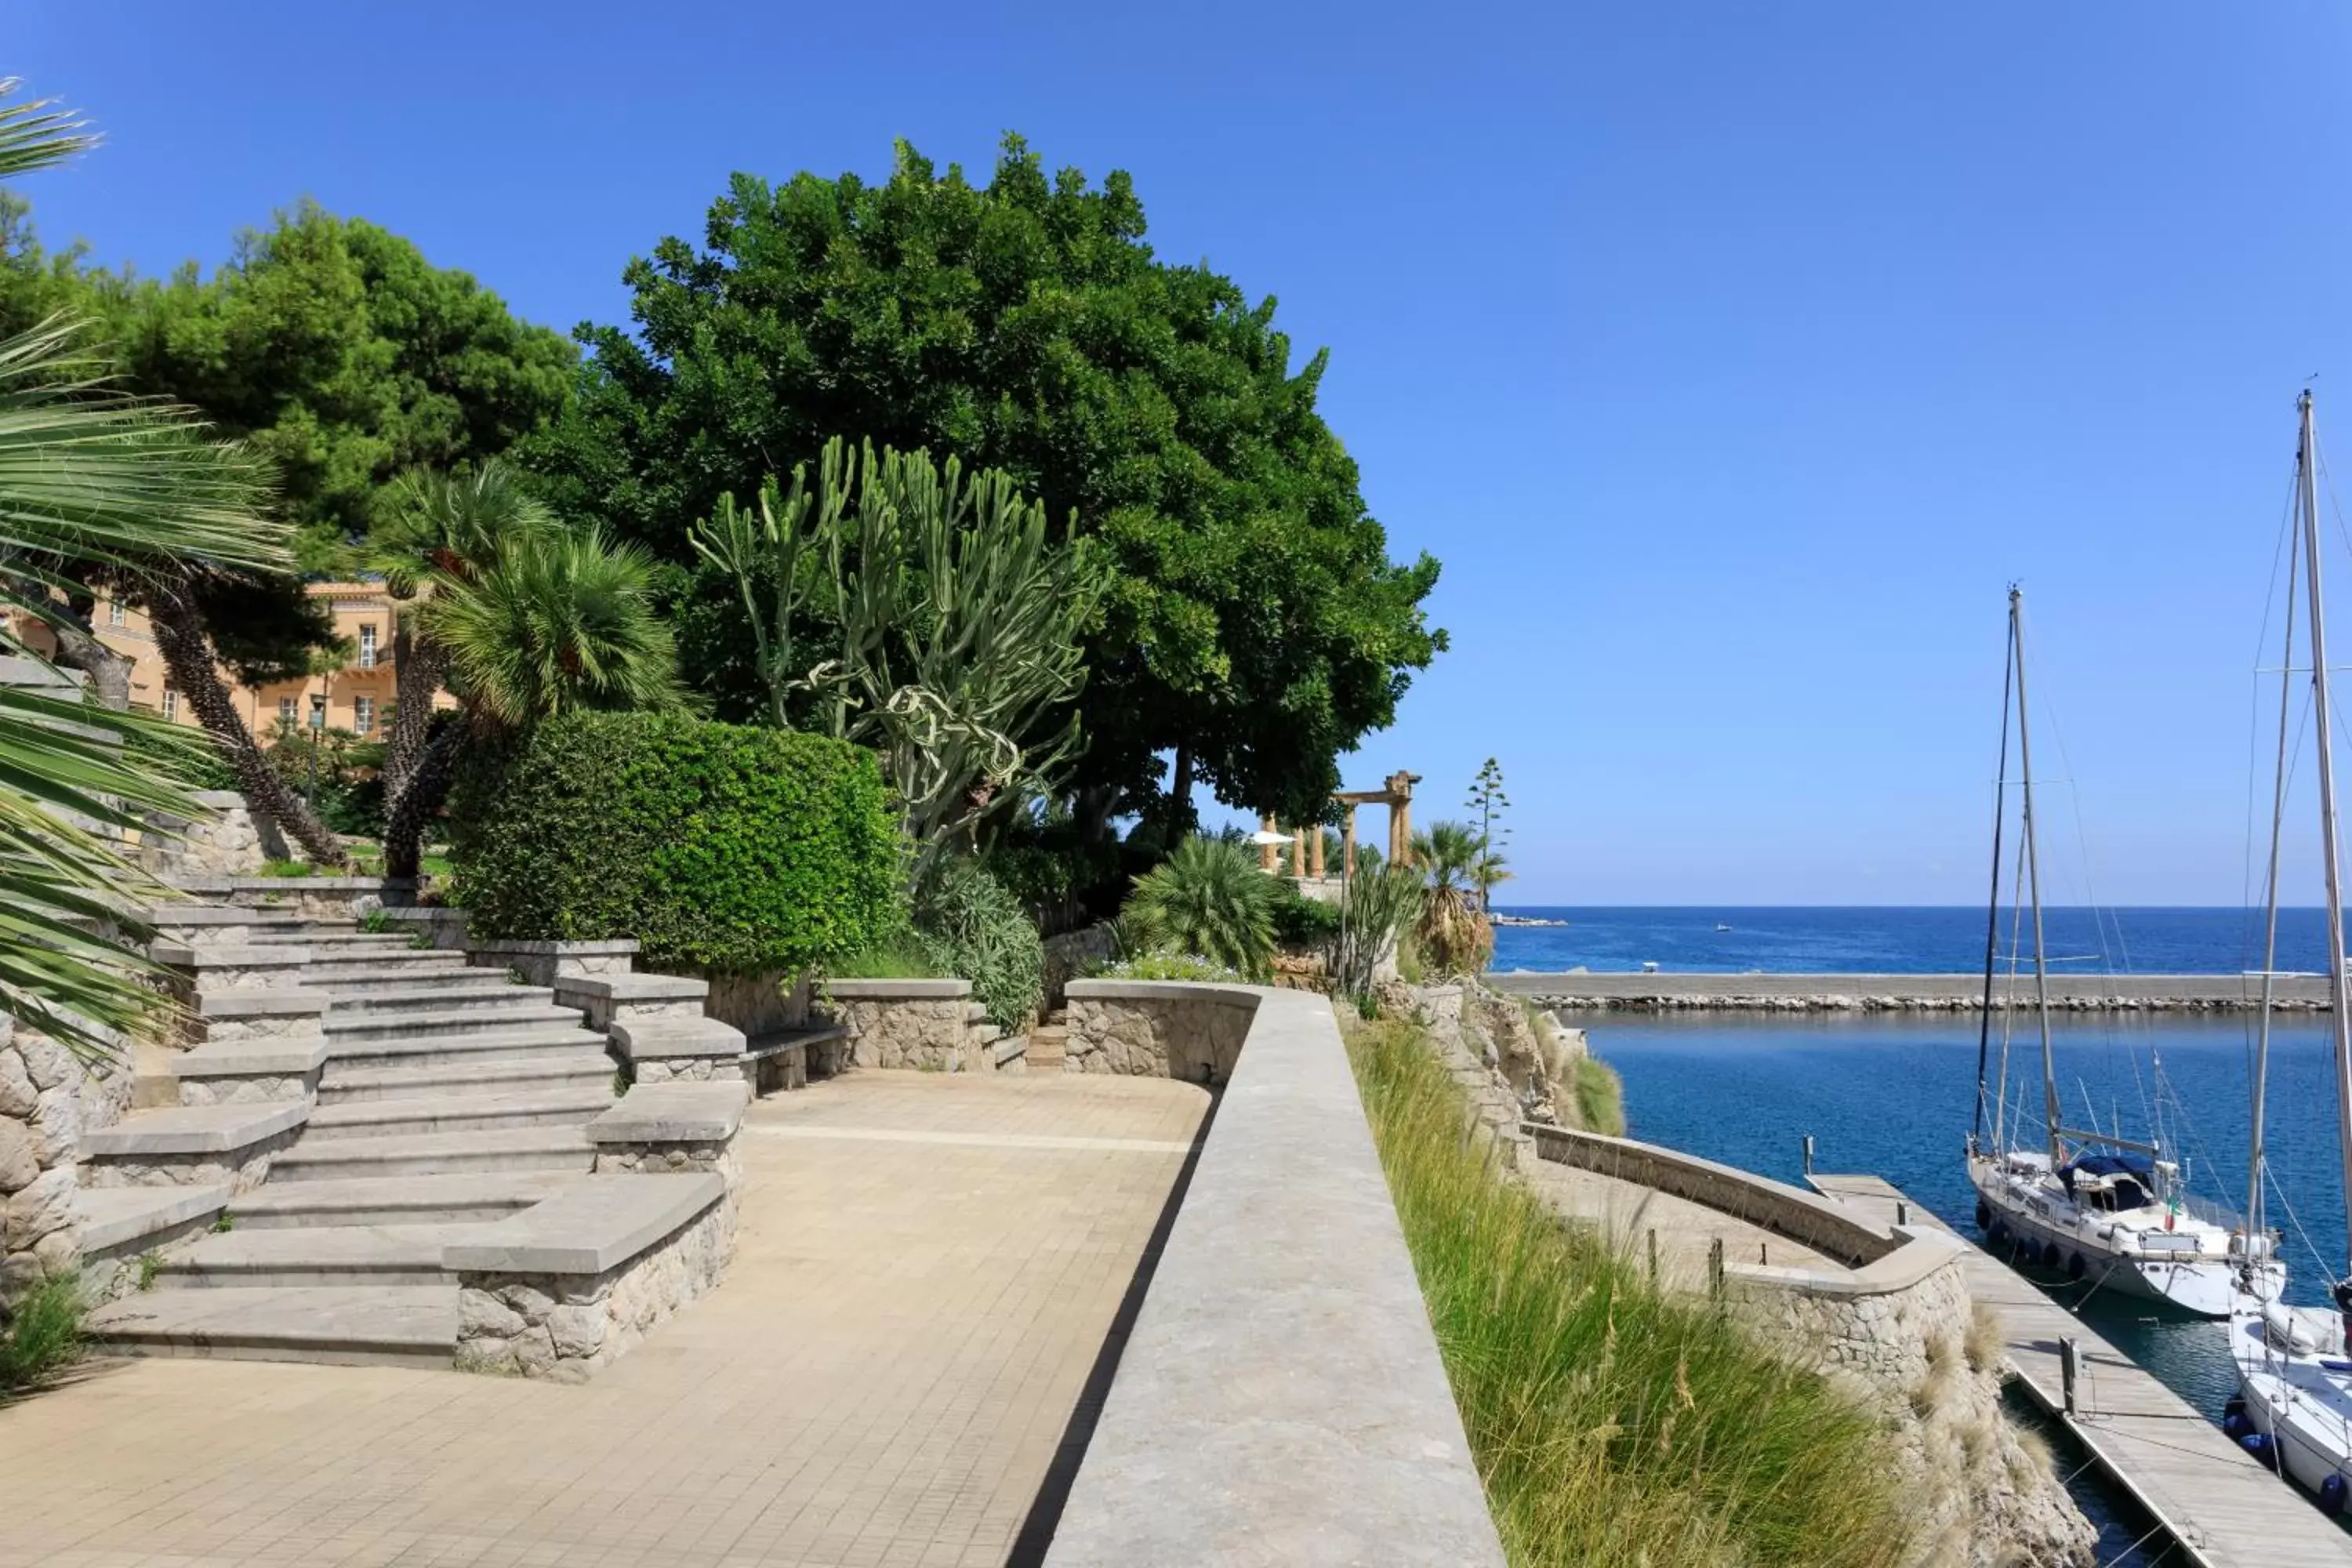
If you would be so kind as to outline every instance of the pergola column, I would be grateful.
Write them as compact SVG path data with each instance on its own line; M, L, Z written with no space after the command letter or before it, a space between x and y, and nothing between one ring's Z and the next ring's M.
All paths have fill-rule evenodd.
M1261 868L1263 872L1272 875L1277 868L1277 847L1273 842L1267 842L1261 845ZM1261 832L1271 835L1276 830L1273 815L1267 814L1261 816Z

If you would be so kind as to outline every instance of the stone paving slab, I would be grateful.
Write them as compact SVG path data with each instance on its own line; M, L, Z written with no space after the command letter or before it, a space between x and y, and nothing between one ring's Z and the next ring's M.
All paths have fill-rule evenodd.
M242 1568L247 1564L743 1568L754 1564L1003 1564L1024 1521L1209 1099L1199 1088L1150 1079L861 1073L757 1104L744 1125L948 1134L936 1139L746 1136L742 1237L729 1279L584 1387L436 1372L173 1360L114 1363L0 1412L0 1568Z

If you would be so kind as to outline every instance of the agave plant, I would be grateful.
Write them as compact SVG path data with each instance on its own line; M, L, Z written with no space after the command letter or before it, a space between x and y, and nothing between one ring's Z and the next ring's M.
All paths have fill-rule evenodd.
M1394 954L1399 935L1417 920L1428 893L1419 868L1390 866L1363 869L1360 863L1358 874L1349 880L1341 907L1342 921L1331 961L1331 975L1343 994L1360 999L1370 994L1378 967Z
M185 742L159 721L55 695L38 689L48 669L9 624L21 619L54 623L72 570L97 569L130 578L197 561L236 569L285 570L292 564L287 531L257 515L264 471L242 450L211 442L191 412L112 393L78 321L57 318L0 342L0 652L31 663L36 684L0 684L0 1008L92 1062L109 1056L163 1005L151 966L108 937L115 928L137 932L125 901L163 893L121 852L118 834L142 826L142 810L202 816L175 776L172 757ZM90 144L79 123L44 101L0 107L0 181L59 163Z
M1421 953L1440 974L1473 973L1483 969L1492 952L1492 927L1479 907L1476 879L1484 845L1476 833L1463 824L1441 821L1413 838L1415 868L1423 875L1427 892L1412 931Z
M1150 951L1196 956L1232 969L1255 981L1266 977L1276 946L1273 912L1275 884L1241 844L1195 835L1180 842L1168 860L1138 880L1121 915L1128 940Z

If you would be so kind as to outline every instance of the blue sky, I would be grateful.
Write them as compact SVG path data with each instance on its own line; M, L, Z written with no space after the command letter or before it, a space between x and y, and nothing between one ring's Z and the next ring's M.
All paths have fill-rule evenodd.
M27 187L45 233L152 269L223 257L233 231L303 195L390 226L548 323L623 318L622 265L666 234L692 234L730 171L887 174L893 136L978 171L1015 128L1054 165L1132 172L1163 257L1206 259L1279 306L1299 353L1333 349L1324 403L1399 553L1428 548L1446 563L1433 609L1454 645L1345 768L1353 788L1402 765L1424 774L1423 819L1450 808L1486 754L1502 759L1517 805L1517 898L1528 902L1974 902L1980 895L2006 583L2026 583L2048 735L2056 880L2112 902L2234 902L2244 887L2253 655L2291 461L2294 394L2315 372L2324 420L2352 432L2346 165L2352 11L2317 0L1916 6L1856 3L1150 7L531 4L410 0L393 26L379 8L249 0L235 7L13 0L0 39L0 70L84 108L111 140L82 166Z

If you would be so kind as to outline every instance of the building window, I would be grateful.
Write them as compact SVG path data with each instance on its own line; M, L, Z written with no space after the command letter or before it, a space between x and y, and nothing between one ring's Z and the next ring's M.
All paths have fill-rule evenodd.
M375 702L373 697L363 695L354 698L354 728L356 732L362 735L371 734L374 727Z
M377 664L377 632L374 624L366 624L359 627L359 651L358 665L361 669L373 669ZM361 725L362 730L365 731L366 725Z
M126 613L124 605L118 599L109 600L107 610L107 624L111 628L121 628L126 625Z
M278 715L280 724L293 725L297 720L297 699L291 696L281 696L278 700Z
M314 694L310 697L310 725L315 731L321 731L326 727L327 700L323 694Z
M167 687L162 691L162 710L163 718L168 721L176 721L179 705L179 693Z

